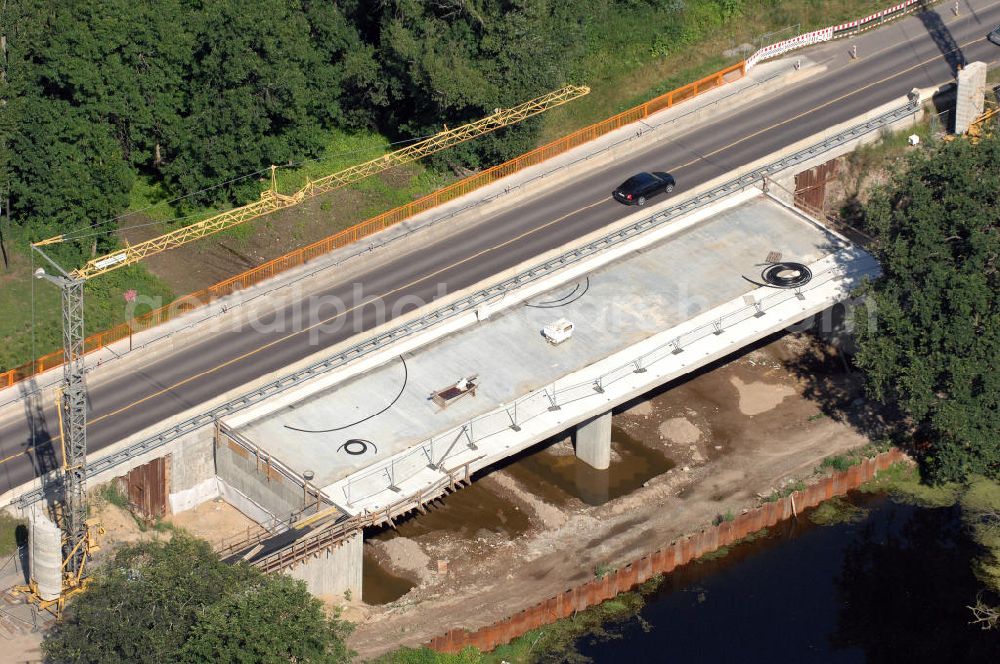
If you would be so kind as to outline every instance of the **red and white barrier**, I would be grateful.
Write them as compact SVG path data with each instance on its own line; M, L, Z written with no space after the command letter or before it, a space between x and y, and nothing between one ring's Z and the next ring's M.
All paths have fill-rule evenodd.
M877 20L900 11L920 2L922 0L906 0L906 1L891 7L875 13L861 19L838 25L833 28L834 32L839 32L863 27L867 23Z
M772 58L798 48L827 41L832 40L834 28L830 27L797 36L762 48L747 58L746 65L748 70L762 60Z
M749 70L759 62L781 55L789 51L806 46L827 41L842 35L836 33L861 31L868 24L882 19L912 7L923 0L907 0L898 4L857 20L826 28L801 35L763 47L746 59L746 69Z

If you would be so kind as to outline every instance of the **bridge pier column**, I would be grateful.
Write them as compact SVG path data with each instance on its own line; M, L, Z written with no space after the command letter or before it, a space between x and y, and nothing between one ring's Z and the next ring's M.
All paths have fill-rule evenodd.
M958 72L958 79L954 130L955 134L963 134L967 132L973 120L983 112L986 84L987 64L978 61L970 63Z
M610 465L612 415L610 411L581 423L576 427L575 444L576 457L598 470L607 470Z
M325 595L344 596L346 591L350 591L352 598L360 599L362 590L363 544L363 531L358 531L337 546L315 557L310 557L287 572L288 576L305 581L308 589L311 593L318 596Z

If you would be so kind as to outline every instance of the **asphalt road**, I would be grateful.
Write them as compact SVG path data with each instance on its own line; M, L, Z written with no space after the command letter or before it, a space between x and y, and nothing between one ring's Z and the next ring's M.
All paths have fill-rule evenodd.
M342 311L329 303L336 298L352 307L354 284L361 282L366 299L380 295L388 312L406 302L431 302L441 283L452 293L636 212L610 199L611 189L636 171L668 170L677 178L675 196L831 126L848 120L914 89L952 82L956 45L968 61L1000 62L1000 48L984 40L985 34L1000 21L1000 0L962 4L962 16L954 18L948 2L937 6L938 16L911 17L853 39L829 43L803 52L809 59L827 64L828 70L772 97L748 105L673 140L662 142L593 174L563 185L558 195L523 202L421 250L379 264L351 281L317 294L325 304L299 314L297 327L291 306L275 315L286 324L269 331L244 330L221 333L149 365L140 373L108 381L92 381L88 449L95 452L157 422L267 374L282 372L291 364L377 324L377 307L369 305ZM57 461L51 442L59 427L50 405L41 416L5 418L0 428L0 493L29 480ZM307 330L304 326L339 314L335 321ZM847 56L851 44L858 44L858 60Z

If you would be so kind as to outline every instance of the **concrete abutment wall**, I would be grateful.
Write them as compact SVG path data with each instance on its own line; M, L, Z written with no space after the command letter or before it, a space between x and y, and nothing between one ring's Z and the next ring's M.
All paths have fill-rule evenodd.
M358 531L338 545L300 563L285 572L291 577L305 582L310 592L318 596L344 596L349 592L354 598L360 598L362 589L363 549L363 533Z
M270 468L261 469L254 458L243 448L222 437L215 444L216 472L220 480L272 515L283 517L303 507L304 500L302 487L286 481L284 477Z

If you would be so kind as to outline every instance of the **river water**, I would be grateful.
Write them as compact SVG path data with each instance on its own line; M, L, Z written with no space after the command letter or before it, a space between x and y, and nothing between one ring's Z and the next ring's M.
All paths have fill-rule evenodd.
M597 662L761 662L912 663L1000 662L1000 632L987 632L969 624L971 615L966 606L974 602L979 587L969 567L976 550L964 533L957 508L929 509L900 504L886 498L851 494L851 502L868 510L868 516L856 523L819 527L805 518L780 524L761 539L734 547L726 556L687 566L664 578L637 616L606 626L602 636L588 635L576 641L577 653Z

